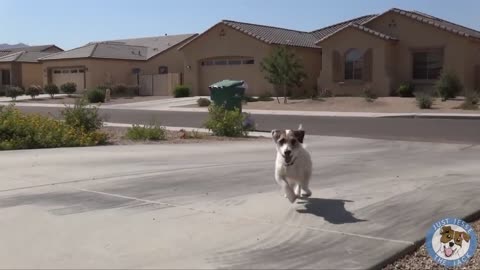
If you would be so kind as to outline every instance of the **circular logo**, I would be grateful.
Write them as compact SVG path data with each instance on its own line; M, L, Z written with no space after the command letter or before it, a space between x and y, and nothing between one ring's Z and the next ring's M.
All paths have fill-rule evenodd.
M426 247L429 254L435 262L446 267L458 267L468 262L473 256L477 247L477 237L475 232L471 225L461 219L455 218L445 218L434 223L430 228L426 236Z

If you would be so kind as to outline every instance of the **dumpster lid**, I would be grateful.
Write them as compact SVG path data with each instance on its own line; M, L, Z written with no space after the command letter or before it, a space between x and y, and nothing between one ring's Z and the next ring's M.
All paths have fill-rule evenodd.
M224 80L219 82L217 82L208 87L211 88L226 88L240 86L244 85L245 82L242 80Z

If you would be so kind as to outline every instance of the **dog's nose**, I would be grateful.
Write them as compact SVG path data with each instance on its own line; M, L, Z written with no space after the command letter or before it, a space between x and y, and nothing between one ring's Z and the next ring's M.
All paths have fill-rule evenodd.
M284 152L285 156L290 156L291 152L291 150L287 150Z
M453 247L454 245L453 241L452 243L451 241L449 244L450 247Z

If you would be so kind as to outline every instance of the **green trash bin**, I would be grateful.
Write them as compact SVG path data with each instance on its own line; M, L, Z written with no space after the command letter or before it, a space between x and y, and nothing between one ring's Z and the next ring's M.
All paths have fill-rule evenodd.
M233 110L237 107L242 112L242 101L244 97L246 86L245 82L241 80L224 80L209 86L210 91L211 95L210 97L214 104L218 106L224 106L226 110Z

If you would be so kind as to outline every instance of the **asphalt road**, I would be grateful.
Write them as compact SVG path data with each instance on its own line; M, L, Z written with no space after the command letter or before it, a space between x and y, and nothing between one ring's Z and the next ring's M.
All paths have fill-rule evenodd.
M308 134L330 136L353 137L378 139L423 141L476 144L480 142L480 120L456 119L418 119L396 118L373 118L298 116L258 115L253 115L258 125L258 131L269 131L273 129L296 128L301 123ZM162 125L182 127L202 127L208 113L194 112L181 112L134 110L101 109L101 113L105 116L108 122L123 123L148 123L152 120L160 121ZM26 112L38 112L44 114L51 114L58 117L60 108L24 107L17 107Z
M312 198L291 204L282 195L273 178L275 152L273 143L267 141L219 142L188 144L137 145L13 151L4 151L0 156L2 167L0 186L0 268L5 269L368 269L384 265L425 237L427 230L435 221L448 217L464 218L478 211L480 204L480 168L478 164L480 146L311 136L308 141L314 167L311 183Z

